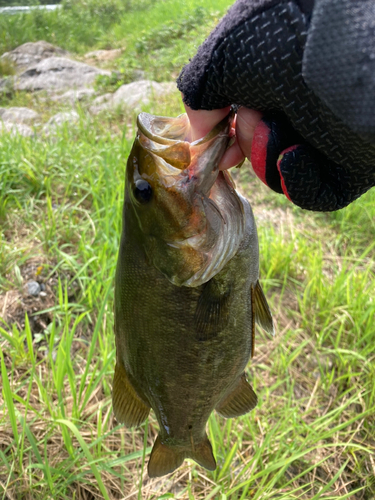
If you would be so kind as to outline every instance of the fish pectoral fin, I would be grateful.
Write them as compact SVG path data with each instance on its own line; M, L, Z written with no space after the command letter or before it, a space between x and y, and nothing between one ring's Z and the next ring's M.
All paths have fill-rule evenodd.
M143 402L138 395L129 380L124 367L121 363L117 362L116 364L114 377L112 394L113 410L116 418L119 422L124 424L128 427L137 426L146 420L150 410L150 407Z
M222 284L213 278L205 284L202 292L198 300L194 320L198 340L202 341L210 339L214 337L227 326L229 318L230 293L231 289L227 284Z
M267 301L260 284L258 280L254 289L252 289L253 296L254 312L255 318L255 322L267 332L273 336L275 335L272 315L268 305Z
M212 446L206 434L204 439L194 446L194 450L187 450L185 457L187 458L191 458L201 466L208 470L212 471L216 469L216 461L213 454Z
M158 477L163 476L172 472L180 466L183 462L185 457L183 452L173 448L170 446L162 443L160 437L158 436L154 444L148 464L148 474L150 478Z
M243 374L234 390L225 397L216 408L216 410L222 417L229 418L237 417L246 413L253 409L257 404L257 396L248 382L247 382L245 374Z

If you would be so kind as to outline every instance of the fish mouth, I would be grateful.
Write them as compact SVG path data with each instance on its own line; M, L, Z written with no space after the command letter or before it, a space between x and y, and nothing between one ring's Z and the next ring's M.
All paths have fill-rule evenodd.
M187 114L183 114L175 118L171 118L151 115L143 112L138 115L137 122L139 133L139 139L142 146L151 153L161 158L167 164L181 171L186 170L190 179L194 179L195 189L204 195L208 194L219 173L219 163L228 146L230 132L235 113L231 112L222 120L205 136L195 141L190 141L191 131L190 123Z
M183 141L195 146L203 144L211 140L216 137L221 133L228 133L234 118L235 114L234 110L231 110L228 115L221 120L210 132L203 137L195 141L190 141L191 129L189 119L186 113L180 115L176 118L152 115L144 112L140 113L137 118L137 126L141 133L151 140L162 145L173 145L177 141Z

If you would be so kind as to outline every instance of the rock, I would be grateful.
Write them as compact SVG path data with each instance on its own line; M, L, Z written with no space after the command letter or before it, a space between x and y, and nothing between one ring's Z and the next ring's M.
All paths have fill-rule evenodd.
M109 71L99 69L89 65L66 58L60 57L50 57L34 65L29 66L23 73L21 73L15 82L14 87L17 90L25 90L30 91L45 90L49 91L54 90L81 89L93 85L95 78L99 75L110 75Z
M94 113L94 114L98 112L102 109L106 109L106 104L110 102L113 98L113 94L111 93L107 93L97 97L93 102L91 107L90 108L90 112Z
M0 121L0 134L7 132L14 136L15 135L20 135L26 137L32 136L34 135L34 131L28 126L24 124L20 123L4 122Z
M54 95L50 97L51 100L69 104L73 105L78 102L82 101L95 95L96 91L92 88L84 88L82 89L76 89L78 90L73 89L59 95Z
M79 116L77 112L75 111L70 111L68 112L62 112L58 113L50 118L46 125L52 125L59 126L67 122L76 122L79 120Z
M70 111L68 112L62 112L58 113L50 118L48 122L44 125L43 129L44 133L48 135L56 131L58 127L66 123L70 123L73 124L79 121L79 114L75 111Z
M28 294L32 296L37 296L40 294L41 290L41 288L38 282L34 281L28 281L26 285Z
M174 90L176 87L174 82L168 82L158 83L154 81L145 80L138 81L123 85L115 92L112 94L106 94L94 100L90 110L94 115L104 110L113 109L120 107L125 107L135 109L139 109L141 105L148 104L153 97L156 98L166 94Z
M121 55L122 50L120 49L113 49L111 50L98 50L86 53L84 57L86 58L84 59L89 59L95 61L109 61L115 59Z
M34 65L47 58L67 55L68 52L45 41L40 41L36 42L28 42L16 48L12 51L3 54L0 59L7 59L14 63L19 69Z
M3 122L22 123L31 123L36 120L40 116L37 112L31 109L24 107L12 107L10 108L0 108L0 118Z

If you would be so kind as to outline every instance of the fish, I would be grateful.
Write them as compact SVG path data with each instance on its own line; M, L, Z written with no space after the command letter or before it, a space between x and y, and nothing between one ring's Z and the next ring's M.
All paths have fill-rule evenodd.
M185 113L175 118L156 116L141 112L137 119L137 132L126 166L122 233L116 271L114 308L115 322L116 361L112 392L113 411L116 419L127 427L138 426L146 420L152 407L160 428L148 461L148 476L159 477L175 471L187 457L208 470L216 470L216 461L206 431L206 424L213 410L223 417L230 418L245 414L257 405L257 396L246 378L245 369L254 352L255 322L273 335L274 329L272 315L259 282L259 252L256 226L250 203L236 191L234 182L228 172L219 170L219 162L228 146L234 115L233 111L203 138L192 142L189 119Z

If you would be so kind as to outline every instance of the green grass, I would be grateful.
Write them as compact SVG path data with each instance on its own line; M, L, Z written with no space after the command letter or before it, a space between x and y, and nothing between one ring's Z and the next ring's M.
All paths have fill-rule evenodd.
M23 43L42 39L60 46L70 51L81 53L90 48L98 48L103 49L121 47L131 51L136 47L163 44L163 38L170 41L178 38L197 24L203 25L207 23L208 18L222 14L231 3L226 0L208 0L204 2L200 0L184 0L178 3L173 0L108 0L104 3L100 0L65 0L62 4L62 8L51 11L35 10L28 14L12 15L5 15L0 17L0 53L10 50Z
M375 194L374 189L342 211L331 214L315 214L293 207L286 199L269 191L255 178L247 164L235 172L236 182L252 203L256 215L260 243L262 283L276 320L277 334L274 340L257 333L255 356L247 369L260 402L255 410L243 417L226 421L213 413L207 427L218 463L217 471L210 473L188 460L172 476L153 481L147 478L145 464L158 429L153 414L145 426L129 430L116 423L111 410L111 388L115 358L113 327L113 279L121 229L124 169L134 134L134 113L116 112L91 119L83 106L79 123L72 128L62 127L57 137L18 138L3 134L0 139L0 360L2 391L0 395L0 494L2 499L177 499L232 500L355 499L372 500L375 495L375 257ZM226 2L144 2L140 13L127 4L127 16L119 16L98 38L99 14L93 14L93 40L76 35L78 21L70 27L74 35L61 46L80 50L125 44L130 52L117 62L119 69L133 53L136 67L164 79L193 54L195 47ZM21 92L3 99L2 105L26 105L40 111L44 120L59 109L57 104ZM181 103L177 92L166 100L151 104L144 110L172 116L181 112ZM20 16L10 45L12 49L26 26L38 39L34 21ZM36 279L45 285L45 294L34 299L23 292L26 281ZM194 20L198 7L205 7L207 26L196 23L178 38L172 36ZM57 27L57 14L40 18ZM68 25L63 22L54 35L63 37ZM166 44L170 36L174 45Z

